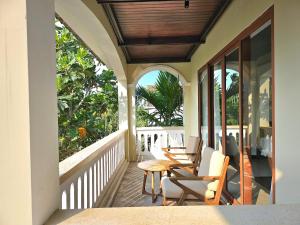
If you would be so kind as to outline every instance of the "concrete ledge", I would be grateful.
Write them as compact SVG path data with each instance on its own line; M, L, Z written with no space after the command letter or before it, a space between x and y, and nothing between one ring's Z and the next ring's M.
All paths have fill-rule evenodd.
M300 223L300 204L293 204L289 205L252 206L207 206L155 207L143 207L121 208L96 208L84 210L61 210L56 212L45 225L51 225L55 224L64 225L78 224L93 225L177 225L218 225L222 224L227 225L278 225L282 225L286 224L291 225L295 225Z

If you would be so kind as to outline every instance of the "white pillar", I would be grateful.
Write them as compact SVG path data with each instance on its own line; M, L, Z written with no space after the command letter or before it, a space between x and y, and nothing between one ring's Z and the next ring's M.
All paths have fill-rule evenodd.
M5 225L30 224L43 224L47 219L59 206L58 157L57 124L57 108L55 78L56 71L55 64L54 0L10 0L8 1L0 1L0 103L1 107L0 114L0 141L1 145L0 170L1 183L0 188L0 223Z
M188 139L188 138L191 134L191 128L193 123L195 123L195 119L191 114L191 110L195 108L196 107L191 107L191 98L193 97L191 94L191 87L190 83L185 83L183 86L183 117L184 135L184 142L185 146L186 146ZM195 104L194 100L193 103L194 104Z
M128 123L129 127L128 126L129 138L129 158L127 158L131 161L135 161L136 159L136 116L135 97L135 85L131 84L128 84L128 119L129 119Z
M129 121L128 112L128 94L127 81L125 80L118 80L118 102L119 122L119 129L121 130L128 129L128 119ZM125 142L125 156L128 161L130 157L129 154L129 147L130 143L129 138L129 133L128 131L126 137Z
M125 80L118 80L118 102L119 120L119 129L128 129L128 106L127 87L127 81Z

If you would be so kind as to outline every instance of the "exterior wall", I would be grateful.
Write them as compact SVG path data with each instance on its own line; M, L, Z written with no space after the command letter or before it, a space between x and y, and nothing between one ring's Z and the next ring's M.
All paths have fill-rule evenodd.
M0 175L1 179L0 192L0 224L10 225L23 224L43 224L46 220L59 206L58 159L57 118L57 110L55 72L55 36L53 23L54 19L54 0L41 1L37 0L12 0L10 1L1 1L0 7L0 121L2 128L0 132L1 151L0 164Z
M299 69L300 49L300 28L298 23L300 20L299 8L300 10L300 1L296 0L285 1L281 0L276 0L274 7L275 25L274 29L275 35L275 109L276 134L275 147L277 175L276 190L276 203L289 203L300 202L300 192L299 157L300 159L299 143L300 135L299 131L300 123L299 113L300 109L299 101L300 73Z

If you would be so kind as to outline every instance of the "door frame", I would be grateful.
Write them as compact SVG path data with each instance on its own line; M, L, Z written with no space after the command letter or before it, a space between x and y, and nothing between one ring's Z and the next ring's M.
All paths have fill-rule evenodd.
M236 49L239 49L239 74L240 78L239 87L239 133L240 131L239 140L240 162L240 184L241 202L237 202L225 189L225 195L228 196L229 200L235 204L244 204L244 197L245 195L243 187L244 183L243 150L243 100L242 96L243 86L242 41L267 22L271 20L271 59L272 81L272 169L272 179L271 183L272 195L272 202L274 205L276 201L275 196L276 185L275 184L275 118L275 89L274 46L274 6L272 6L245 29L220 51L202 67L198 71L198 115L199 119L198 128L200 136L201 134L201 123L202 115L200 89L201 74L205 70L207 70L208 74L208 142L210 147L214 146L213 113L213 97L212 80L213 72L212 68L215 63L222 62L222 147L224 154L226 151L226 139L224 138L226 135L226 97L224 92L226 89L226 56Z

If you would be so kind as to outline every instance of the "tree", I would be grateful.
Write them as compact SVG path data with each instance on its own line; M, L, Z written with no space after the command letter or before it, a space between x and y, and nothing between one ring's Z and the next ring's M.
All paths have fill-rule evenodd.
M109 70L100 62L94 56L67 28L58 21L56 21L56 44L57 76L58 114L59 136L59 151L60 161L118 129L118 104L117 81L113 71Z
M137 95L137 103L138 101L137 113L138 121L141 120L145 121L151 126L183 126L183 91L178 79L178 78L167 72L160 71L156 82L153 90L140 86L138 86L136 91ZM155 112L149 112L145 109L141 109L140 103L142 99L146 100L148 102L155 108Z

